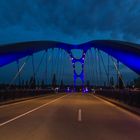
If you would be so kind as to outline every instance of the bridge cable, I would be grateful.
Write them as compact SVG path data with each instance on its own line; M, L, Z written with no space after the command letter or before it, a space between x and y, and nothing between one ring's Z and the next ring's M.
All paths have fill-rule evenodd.
M96 73L96 86L98 86L98 80L99 82L98 77L98 69L97 65L98 61L97 55L96 48L94 48L95 54L95 61Z
M91 52L93 60L93 65L92 69L93 73L93 85L96 81L95 80L96 74L96 70L94 70L95 64L94 54L93 51L94 51L92 47Z
M22 71L28 61L30 56L29 55L21 66L16 74L11 81L8 87L8 90L10 88L13 83L17 78Z
M89 52L90 57L89 58L90 63L91 61L90 66L91 79L91 84L92 82L93 75L92 71L92 67L91 54L91 49Z
M42 56L39 64L38 65L36 71L35 69L35 73L36 75L39 70L44 58L45 54L45 51Z
M99 50L99 54L104 68L105 72L107 76L107 80L108 78L108 73L106 68L105 65L102 54ZM109 81L108 82L109 84Z
M110 80L109 82L110 78L110 55L108 53L108 86L110 86Z
M21 76L19 72L18 78L19 82L19 87L21 84ZM17 60L17 67L18 73L20 68L19 61L19 60Z
M32 53L32 63L33 73L33 77L35 81L36 79L35 70L34 57Z
M71 77L73 77L73 73L72 68L73 70L72 65L72 61L70 55L68 53L68 58L69 62L68 60L69 64L69 68L70 66L69 70L71 70L70 73L71 73ZM73 81L71 84L72 86ZM74 78L70 79L73 80L73 79Z
M46 56L45 60L46 58L45 62L46 60L45 66L46 64L45 68L45 72L46 80L46 86L47 84L48 79L47 75L48 71L47 69L48 65L47 67L48 61L47 63L48 58L47 55L48 57L47 49L46 52Z
M59 63L58 68L58 84L59 86L61 82L60 77L60 55L61 57L60 48L58 51L58 65Z
M65 58L63 62L64 62L64 64L62 64L62 78L64 81L64 76L65 72L64 69L65 63ZM63 52L63 59L65 55L65 52ZM66 79L65 78L65 80L66 80ZM66 82L64 82L64 83L65 83Z
M59 57L59 49L57 47L56 53L57 51L56 55L56 59L55 57L56 61L56 80L57 78L56 83L58 86L59 84L59 66L60 68L59 64L60 66Z
M99 76L99 81L100 81L99 85L102 85L101 76L102 78L101 67L99 54L99 48L97 51L98 60L98 64Z
M37 73L39 70L43 60L45 55L45 52L44 52L38 65L35 71L35 74L37 80ZM30 88L33 83L35 79L34 79L30 82L29 87Z
M111 57L116 71L119 77L122 81L123 82L123 86L126 87L125 83L122 77L122 75L117 66L117 64L116 64L114 59L112 58L114 57Z
M50 64L48 68L49 68L48 72L49 70L48 79L50 79L51 79L51 68L52 70L51 61L52 57L51 54L52 56L51 50L50 48L48 52L49 56L48 54L49 58L48 59L48 64ZM49 80L48 83L49 84L51 84L51 81ZM49 83L49 82L50 82L50 83Z
M53 63L54 65L53 60L54 62L54 56L53 58L54 54L53 55L54 52L52 48L51 53L51 59L52 57L51 66L51 83L52 85L53 73L54 75L54 70L53 65L54 67Z
M90 67L89 69L88 66L90 66L89 61L89 50L86 55L87 55L87 74L88 73L86 81L87 79L86 83L88 80L90 82L91 75L90 71Z
M45 49L45 56L44 57L45 63L44 66L45 64L45 69L42 73L41 79L47 84L47 51ZM43 63L43 60L42 61Z
M63 66L62 61L62 49L60 49L60 53L59 58L60 62L59 71L59 76L60 84L61 86L62 74L62 64Z
M119 87L119 75L117 71L117 84ZM117 59L117 65L116 65L118 69L119 72L119 61Z
M92 80L92 84L94 84L95 73L94 68L94 57L93 58L92 47L90 52L91 54L91 59L92 61L93 59L93 61L90 62L92 62L91 68L92 76L93 76Z
M94 74L92 70L92 65L93 67L92 63L91 59L92 61L92 55L91 50L90 48L89 55L90 55L89 60L91 61L90 66L91 79L91 84L92 86L94 75Z

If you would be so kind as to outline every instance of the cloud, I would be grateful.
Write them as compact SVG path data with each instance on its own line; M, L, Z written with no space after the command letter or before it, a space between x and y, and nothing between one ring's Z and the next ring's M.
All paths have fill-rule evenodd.
M70 0L72 1L64 0L11 0L0 0L0 37L1 35L0 42L1 44L6 43L23 41L30 40L55 40L67 42L72 43L80 43L91 40L96 39L116 39L135 42L139 43L140 29L139 22L140 24L140 1L134 0L105 0Z

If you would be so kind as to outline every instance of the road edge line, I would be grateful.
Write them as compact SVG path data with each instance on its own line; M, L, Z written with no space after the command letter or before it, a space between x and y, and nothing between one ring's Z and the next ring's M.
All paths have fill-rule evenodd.
M14 121L27 115L35 111L39 110L39 109L44 107L59 100L65 97L66 96L68 95L64 95L51 101L42 105L31 110L26 112L11 119L2 123L0 123L0 127L5 126L3 125L9 124L9 123Z
M41 95L33 97L31 97L19 100L16 101L16 100L11 101L11 102L0 104L0 109L4 108L9 106L18 104L30 101L41 98L50 97L55 95L53 94L49 94L51 95Z
M116 104L115 103L108 100L102 97L101 97L94 95L93 96L101 101L102 101L107 104L114 107L119 110L125 113L134 118L135 118L140 121L140 116L139 115L124 107L120 105Z

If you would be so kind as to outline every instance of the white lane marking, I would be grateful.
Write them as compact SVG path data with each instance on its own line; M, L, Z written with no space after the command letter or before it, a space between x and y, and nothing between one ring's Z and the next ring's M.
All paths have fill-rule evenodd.
M11 103L10 103L3 105L0 106L0 109L11 106L16 105L21 103L28 102L33 100L40 99L53 96L55 95L47 95L49 96L45 96L33 98L28 99L28 98L24 100L19 101Z
M112 103L101 98L94 95L93 96L101 101L102 101L111 106L114 107L122 112L123 112L136 119L139 121L140 121L140 117L137 115L133 113L118 106Z
M40 109L41 108L46 106L59 100L65 97L66 96L67 96L69 95L65 95L63 96L62 96L49 102L42 105L27 112L20 115L9 120L2 123L0 123L0 127L5 125L20 118L33 112Z
M80 109L78 109L78 122L81 122L82 120L82 110Z

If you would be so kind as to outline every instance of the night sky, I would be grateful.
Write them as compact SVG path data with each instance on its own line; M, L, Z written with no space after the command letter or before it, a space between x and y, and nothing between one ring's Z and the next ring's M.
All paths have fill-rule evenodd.
M92 40L101 39L109 39L122 40L131 42L140 43L140 0L0 0L0 44L5 44L19 42L23 41L42 40L55 40L70 43L77 44L85 42Z
M62 41L70 43L80 43L85 42L90 40L101 39L114 39L125 40L139 43L140 29L139 23L140 23L140 0L79 0L0 0L0 43L2 44L7 43L24 41L31 40L55 40Z

